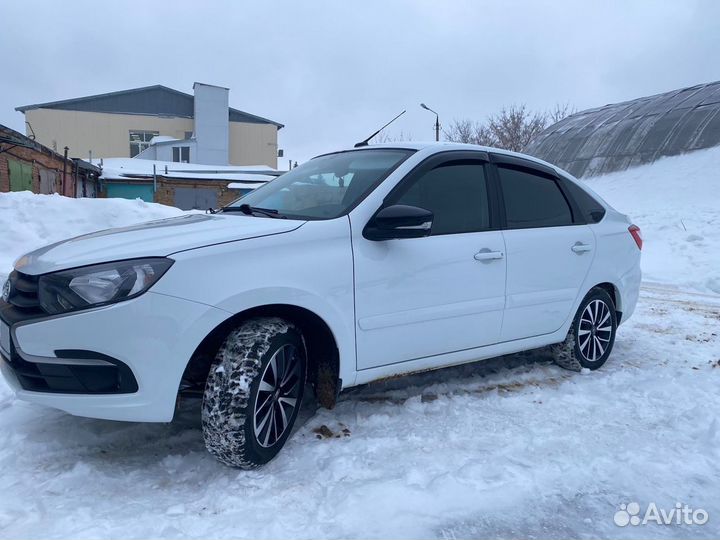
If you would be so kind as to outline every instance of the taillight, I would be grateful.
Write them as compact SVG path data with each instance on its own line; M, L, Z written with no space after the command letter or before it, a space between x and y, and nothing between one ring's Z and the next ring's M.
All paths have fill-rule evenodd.
M639 249L642 250L643 241L640 228L638 226L633 224L628 229Z

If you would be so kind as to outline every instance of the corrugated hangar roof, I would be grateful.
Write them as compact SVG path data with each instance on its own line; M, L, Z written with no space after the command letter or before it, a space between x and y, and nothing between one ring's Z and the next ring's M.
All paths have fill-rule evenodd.
M625 169L654 161L663 156L675 155L699 149L720 145L720 81L718 81L578 112L547 128L531 141L525 149L526 153L559 166L577 177L597 175Z

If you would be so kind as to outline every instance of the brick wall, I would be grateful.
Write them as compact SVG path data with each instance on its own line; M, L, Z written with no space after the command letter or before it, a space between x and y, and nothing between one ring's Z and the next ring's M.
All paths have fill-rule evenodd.
M0 152L0 192L10 192L10 177L8 159L19 161L32 165L32 191L38 194L40 186L40 168L44 168L57 171L57 190L60 191L60 183L62 176L64 158L43 147L39 150L34 148L16 147L9 148L9 143L3 143L0 148L5 151ZM67 185L65 193L74 197L73 164L68 158L67 165Z
M8 153L4 152L0 154L0 192L6 192L10 191L9 176L9 166L7 160L7 154Z
M180 181L158 177L158 188L155 194L155 202L171 206L175 205L174 191L175 187L214 189L217 191L218 205L223 206L228 204L240 196L237 190L232 190L227 188L229 181L214 181L206 180L194 181L186 180Z

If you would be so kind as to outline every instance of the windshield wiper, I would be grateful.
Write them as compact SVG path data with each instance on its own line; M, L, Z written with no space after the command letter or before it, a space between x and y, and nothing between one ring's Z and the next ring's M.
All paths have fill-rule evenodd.
M248 204L242 204L238 206L229 206L221 208L223 212L240 212L246 215L260 214L269 217L274 218L287 219L287 216L281 215L277 209L269 209L251 206Z

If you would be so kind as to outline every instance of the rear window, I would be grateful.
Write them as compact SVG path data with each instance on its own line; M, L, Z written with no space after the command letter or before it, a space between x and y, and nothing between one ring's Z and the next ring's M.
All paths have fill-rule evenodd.
M507 227L513 229L564 226L573 224L573 218L571 209L556 180L521 169L499 166L498 171L504 201Z
M579 207L585 219L589 223L597 223L602 220L606 212L605 208L593 197L574 182L570 180L565 180L565 185L572 198Z

